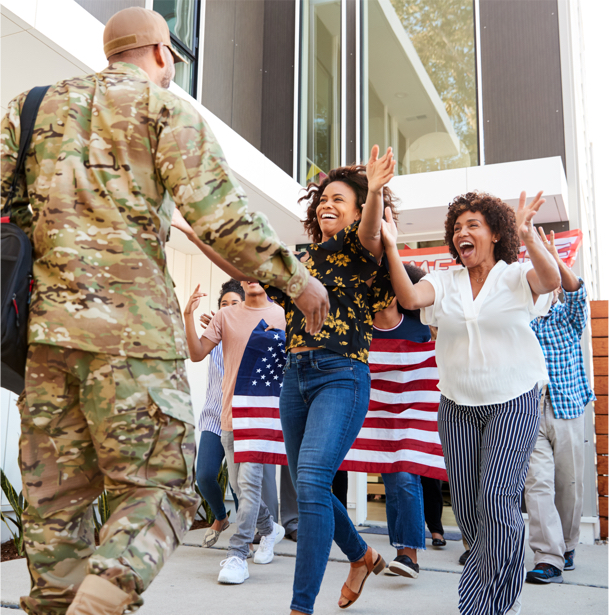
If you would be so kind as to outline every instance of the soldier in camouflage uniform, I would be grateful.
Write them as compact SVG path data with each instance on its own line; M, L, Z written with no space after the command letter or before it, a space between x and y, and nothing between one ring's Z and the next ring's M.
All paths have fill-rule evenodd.
M20 464L28 507L23 515L26 549L32 584L31 596L22 598L21 607L32 615L117 614L138 609L142 594L189 529L200 500L193 490L194 430L189 388L184 365L187 349L180 310L166 265L165 245L174 203L202 240L245 273L280 287L307 308L314 332L325 318L327 299L260 214L248 213L245 195L231 173L210 129L190 104L167 91L178 58L171 46L167 23L156 13L133 7L118 13L108 23L103 37L110 66L100 73L60 82L50 87L40 107L13 218L30 235L34 250L34 288L30 309L29 350L25 390L19 401L21 415ZM2 202L14 175L20 135L20 115L25 93L12 100L2 123ZM95 548L91 505L106 488L112 515L101 531L99 548Z

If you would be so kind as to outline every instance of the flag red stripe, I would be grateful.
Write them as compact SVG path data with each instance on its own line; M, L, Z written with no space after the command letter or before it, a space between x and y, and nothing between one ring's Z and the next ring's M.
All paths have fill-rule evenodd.
M410 365L372 363L369 365L371 374L388 372L393 371L399 371L406 372L424 368L437 368L436 358L435 357L430 357L423 362Z
M278 408L252 407L234 407L233 405L232 412L234 418L244 418L248 417L265 418L274 418L279 419L280 417Z
M377 379L372 381L372 389L387 392L396 393L400 393L416 391L438 391L437 385L439 380L415 380L403 383L389 380Z
M364 428L377 429L407 429L409 428L432 432L437 432L437 421L429 421L413 419L374 418L369 414L366 418L363 425Z
M437 412L440 403L418 402L414 402L395 404L389 405L379 401L371 400L369 407L369 412L378 411L384 411L398 414L407 410L411 409L420 411Z
M234 431L234 437L235 441L242 440L263 440L275 442L283 442L283 434L281 430L255 428L253 429L239 429Z

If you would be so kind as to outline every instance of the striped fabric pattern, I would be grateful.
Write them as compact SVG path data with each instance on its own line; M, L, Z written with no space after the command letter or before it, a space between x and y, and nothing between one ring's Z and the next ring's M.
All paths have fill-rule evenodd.
M437 429L437 416L440 394L437 388L438 379L434 342L418 343L402 340L372 339L370 362L372 383L370 407L361 432L339 469L358 472L387 473L404 471L447 481L442 449ZM242 395L236 393L233 399L233 424L236 460L262 463L288 465L279 415L279 398Z
M369 410L360 433L341 466L343 470L372 473L406 472L443 480L447 480L443 454L437 427L437 415L440 397L435 351L435 342L418 343L402 339L383 339L373 338L369 358L371 378L371 396Z
M462 406L442 396L438 416L438 425L443 445L451 491L452 506L458 525L471 550L459 583L459 610L462 615L504 615L510 609L521 593L524 581L525 527L521 511L521 499L530 459L537 437L539 425L539 394L536 388L506 403L483 406Z
M213 348L209 356L208 382L206 399L199 419L198 428L199 431L209 431L219 436L221 435L222 384L224 371L222 346L221 341L217 346Z

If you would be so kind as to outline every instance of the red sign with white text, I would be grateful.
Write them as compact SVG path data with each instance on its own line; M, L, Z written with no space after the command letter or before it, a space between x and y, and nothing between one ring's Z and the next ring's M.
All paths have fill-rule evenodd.
M434 271L447 270L456 267L460 267L452 257L447 246L440 246L438 247L400 250L399 252L401 259L404 263L411 263L422 268L425 272ZM563 262L569 267L573 267L583 236L582 231L578 229L555 234L555 245ZM523 244L520 249L519 262L525 262L530 259Z

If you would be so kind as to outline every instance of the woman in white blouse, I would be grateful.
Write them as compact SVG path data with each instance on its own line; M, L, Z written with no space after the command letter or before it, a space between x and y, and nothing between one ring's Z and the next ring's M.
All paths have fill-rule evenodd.
M484 193L470 193L456 197L450 205L445 223L445 241L454 257L463 268L431 272L414 286L405 274L396 245L397 229L390 216L383 224L383 237L395 292L402 307L409 310L420 309L422 323L438 327L436 351L442 397L438 414L438 423L451 489L453 507L458 524L471 550L459 586L459 610L464 615L498 615L520 613L520 595L524 579L524 524L520 509L521 495L539 424L538 387L548 381L543 353L529 324L532 319L547 312L551 304L552 292L560 283L558 268L534 230L532 220L544 201L539 193L528 206L523 192L516 212L501 200ZM525 243L531 262L524 264L518 262L520 239Z

